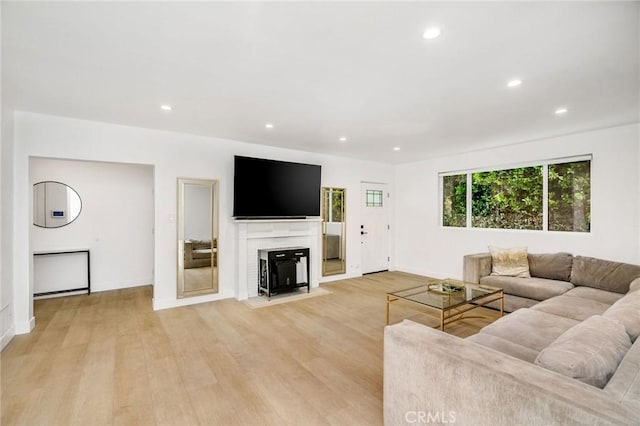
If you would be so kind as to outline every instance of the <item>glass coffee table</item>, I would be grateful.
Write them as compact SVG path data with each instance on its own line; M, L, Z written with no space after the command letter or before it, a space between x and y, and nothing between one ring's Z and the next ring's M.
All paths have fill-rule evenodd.
M415 306L419 305L429 309L425 310L414 309L415 311L440 320L440 324L433 328L440 328L443 332L446 324L463 319L474 318L480 318L480 316L464 316L465 313L495 301L499 301L501 317L503 315L504 301L503 289L479 284L450 279L430 279L426 284L402 290L387 293L386 316L386 325L390 324L390 306L392 302L401 301L409 301ZM429 313L438 311L439 315L432 315Z

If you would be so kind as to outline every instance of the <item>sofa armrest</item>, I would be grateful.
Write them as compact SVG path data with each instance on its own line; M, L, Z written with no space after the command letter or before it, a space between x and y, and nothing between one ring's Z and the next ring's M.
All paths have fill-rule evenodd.
M193 243L191 242L185 242L184 245L184 252L185 262L188 262L193 261Z
M458 425L524 425L637 424L637 416L600 389L464 339L456 337L411 321L406 321L386 327L384 334L384 426L432 423L454 423Z
M479 283L482 277L490 275L492 268L492 259L490 253L477 253L473 254L465 255L463 259L463 280L469 282Z

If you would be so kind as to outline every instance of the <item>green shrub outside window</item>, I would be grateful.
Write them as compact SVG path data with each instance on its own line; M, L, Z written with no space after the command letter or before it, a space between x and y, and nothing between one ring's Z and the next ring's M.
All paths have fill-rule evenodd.
M450 175L442 176L442 224L446 227L466 227L468 215L473 228L537 230L545 230L544 215L544 192L545 167L547 180L547 229L551 231L590 232L590 212L591 160L584 160L533 166ZM471 200L467 200L467 176L471 175Z

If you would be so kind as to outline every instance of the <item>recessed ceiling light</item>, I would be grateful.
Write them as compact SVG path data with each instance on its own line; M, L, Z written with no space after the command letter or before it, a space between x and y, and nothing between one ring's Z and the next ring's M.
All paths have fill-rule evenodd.
M511 88L514 87L520 86L522 84L522 80L518 79L512 79L507 83L507 87Z
M393 150L395 151L399 151L400 149L400 147L394 147Z
M161 105L161 109L165 111L171 111L172 109L171 105L165 104L163 105Z
M269 129L273 129L274 127L275 126L271 123L266 123L265 126L265 128Z
M566 108L559 108L555 110L555 114L557 115L561 115L567 113L568 111L568 109Z
M424 31L423 35L422 37L427 40L434 39L440 36L441 32L440 28L436 27L432 27Z
M343 136L339 138L339 141L342 142L346 142L347 140L347 138Z

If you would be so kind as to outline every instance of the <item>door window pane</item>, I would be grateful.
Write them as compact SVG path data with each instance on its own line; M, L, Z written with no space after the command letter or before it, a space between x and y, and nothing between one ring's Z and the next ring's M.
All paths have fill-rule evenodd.
M383 191L381 190L366 190L366 206L369 207L382 207L383 205L382 198Z

